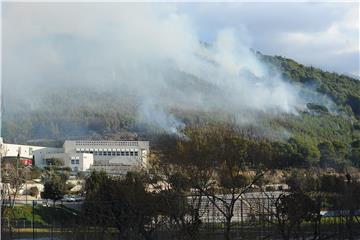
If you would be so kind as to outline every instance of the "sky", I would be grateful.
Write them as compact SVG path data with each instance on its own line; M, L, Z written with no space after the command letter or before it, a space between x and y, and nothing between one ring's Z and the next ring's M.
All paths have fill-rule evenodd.
M284 2L272 3L218 3L206 4L196 3L179 5L179 11L189 15L194 22L201 37L205 41L211 42L216 34L216 29L227 27L233 28L244 34L246 39L254 49L270 55L279 55L292 58L304 64L320 67L325 70L360 76L359 49L359 1L342 3L339 1L331 3L317 2L288 3Z

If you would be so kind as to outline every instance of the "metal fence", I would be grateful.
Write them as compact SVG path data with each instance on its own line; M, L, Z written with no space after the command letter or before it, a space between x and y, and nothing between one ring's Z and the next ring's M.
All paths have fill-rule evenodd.
M38 204L34 201L31 205L27 205L28 215L22 218L9 216L2 218L1 227L1 239L57 239L61 240L104 239L128 239L132 240L143 239L200 239L213 240L224 239L226 229L224 216L219 211L207 198L203 198L198 217L199 221L195 232L191 232L192 223L189 216L185 217L181 223L166 216L158 216L145 226L147 234L137 231L133 228L125 237L121 232L121 228L115 222L99 224L99 220L109 213L99 212L97 216L90 219L82 213L82 203L70 203L60 202L55 205ZM239 199L235 205L231 224L230 239L238 240L243 239L341 239L360 239L360 211L351 211L344 206L336 210L321 211L320 220L315 222L305 220L292 227L278 221L275 216L272 198L261 196L250 196L245 199ZM21 202L15 204L19 206L27 206ZM291 231L291 234L285 234L281 231ZM188 233L184 234L184 230L187 226ZM113 205L117 203L98 203ZM133 218L128 222L135 222ZM40 214L43 219L38 219ZM67 218L61 218L62 214Z

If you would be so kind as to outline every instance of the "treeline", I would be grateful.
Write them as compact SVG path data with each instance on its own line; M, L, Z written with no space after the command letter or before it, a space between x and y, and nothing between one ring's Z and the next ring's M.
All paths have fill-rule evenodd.
M355 125L351 124L351 120L340 116L324 115L317 116L301 112L299 116L287 115L263 120L263 128L247 126L241 128L244 132L251 131L262 137L267 138L275 154L280 155L277 163L284 167L304 167L317 166L334 168L340 170L350 166L360 167L360 129ZM76 138L107 139L118 140L122 138L133 139L143 138L151 140L155 151L160 140L161 143L162 133L151 131L144 126L137 126L134 119L129 115L122 115L118 112L110 110L102 114L76 111L72 113L60 114L55 113L46 115L46 122L40 116L45 117L45 115L39 115L33 119L30 115L27 119L16 118L9 122L4 120L4 132L5 140L12 142L36 144L44 144L50 146L61 146L63 142L61 140L69 138ZM184 117L188 127L185 131L199 125L208 123L213 125L217 122L209 117L199 120L199 115L184 116L182 112L183 119ZM124 132L135 132L138 134L124 134ZM33 142L28 142L29 139L40 139ZM59 141L50 141L45 139L55 139Z
M273 195L266 186L275 182L273 171L286 168L277 151L272 151L274 146L265 139L255 137L231 125L210 125L192 127L185 130L187 139L164 139L162 149L150 163L149 168L141 172L127 174L126 178L111 178L103 172L93 172L87 178L84 190L85 199L82 211L86 226L98 226L104 233L116 227L120 239L156 239L156 230L164 229L171 234L170 239L198 239L202 229L208 224L215 224L216 228L223 231L224 239L233 239L236 222L235 217L240 201L246 201L246 194L253 193L258 200L248 203L255 219L250 223L255 226L265 220L274 230L273 235L267 237L286 239L308 238L319 239L334 237L324 230L320 231L322 220L321 210L349 210L347 229L348 237L355 237L356 232L353 215L360 206L360 186L356 179L352 179L350 174L345 175L324 174L315 170L288 170L282 181L290 186L289 190ZM209 207L216 210L219 222L205 222L202 217ZM306 227L312 229L309 236L305 231ZM286 151L287 147L277 146ZM256 205L264 201L265 205Z
M214 234L222 233L225 240L234 239L234 235L247 237L236 227L245 225L243 231L258 232L265 223L271 230L268 234L268 239L327 239L336 238L338 233L331 232L334 225L330 225L320 211L328 211L335 215L330 219L336 227L343 228L347 239L359 237L357 212L360 207L360 184L358 170L344 167L340 173L323 171L318 166L316 150L309 147L308 143L292 138L287 142L274 142L258 134L256 130L244 129L230 123L209 123L187 126L182 133L182 137L164 135L158 140L156 149L150 157L147 167L137 172L130 172L124 177L110 177L104 172L92 172L86 177L82 192L85 199L80 210L67 222L62 223L61 227L67 231L72 227L75 239L82 239L89 234L92 239L105 239L105 236L116 234L118 239L159 239L159 234L167 234L163 239L199 239L205 229L212 229ZM61 200L72 186L65 183L69 176L68 169L57 166L56 159L52 159L52 165L39 173L44 185L43 198L53 200L55 209L55 202ZM13 167L4 169L2 181L19 190L24 183L24 174ZM247 206L249 211L241 224L238 217L240 203ZM11 217L16 207L2 208L3 215ZM289 188L275 189L274 184L286 184ZM342 160L342 152L337 149L333 154ZM328 149L325 144L320 149ZM320 153L320 158L328 155ZM251 194L251 202L247 194Z
M318 168L331 168L342 173L353 166L360 167L360 140L355 140L348 145L346 142L330 138L324 138L315 140L305 134L298 134L290 135L285 141L284 139L276 140L271 136L263 135L262 132L254 128L243 128L231 123L217 122L211 122L213 123L197 124L188 125L181 133L189 139L197 138L203 134L211 136L217 136L217 145L222 147L224 139L219 136L220 132L226 131L230 136L232 130L234 135L246 136L245 140L246 146L240 145L234 146L234 148L245 149L249 147L253 148L252 152L263 152L263 156L268 161L263 161L257 156L248 155L248 161L252 162L253 166L268 163L268 167L281 169L292 168L292 167L299 168L308 169L313 167ZM154 150L161 149L174 141L174 136L164 135L158 138L157 143ZM216 156L216 152L222 149L213 148L214 156ZM193 144L192 140L187 144ZM202 143L207 145L210 143ZM175 153L167 153L170 155Z

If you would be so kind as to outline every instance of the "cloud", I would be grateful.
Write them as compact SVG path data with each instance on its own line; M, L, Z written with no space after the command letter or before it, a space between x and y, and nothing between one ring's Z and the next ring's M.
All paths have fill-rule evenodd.
M280 38L281 43L288 47L287 52L291 52L290 48L295 49L302 49L303 51L301 56L305 63L311 63L313 59L319 61L315 64L329 70L337 71L341 73L348 71L347 72L354 75L360 76L359 61L360 48L359 45L359 35L358 9L354 8L349 10L345 15L343 19L333 23L323 30L315 32L288 32L281 35ZM347 59L349 55L354 57L346 62L349 68L339 63L333 58ZM313 57L316 55L321 56L321 58L317 57ZM324 62L320 62L322 59L326 59ZM326 62L326 60L331 60L331 62Z
M295 59L305 64L317 66L329 71L336 71L340 73L355 74L360 76L359 47L359 3L355 2L342 3L338 2L318 2L288 3L284 2L272 3L253 3L248 2L244 3L202 4L180 4L180 11L188 13L193 18L201 37L205 38L212 42L214 38L214 30L229 27L245 31L252 36L249 40L252 44L253 48L265 53L275 55L281 55Z

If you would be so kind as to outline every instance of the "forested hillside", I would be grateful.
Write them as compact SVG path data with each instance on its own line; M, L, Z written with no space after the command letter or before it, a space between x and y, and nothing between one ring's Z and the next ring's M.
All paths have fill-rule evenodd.
M290 81L313 87L319 92L327 95L337 104L345 110L350 115L354 115L360 118L360 81L345 75L323 71L321 69L302 65L291 59L284 58L279 56L272 57L274 56L258 55L261 58L271 66L280 70L284 78Z
M268 56L257 53L257 56L273 70L281 72L283 79L306 90L313 91L329 99L330 105L309 101L306 110L302 109L296 114L282 114L274 116L259 115L259 124L243 127L249 127L271 139L280 153L287 157L311 164L315 163L324 166L338 166L343 167L349 165L360 166L360 81L347 76L334 73L325 72L317 68L305 66L292 60L277 56ZM119 96L116 92L104 93L94 91L90 89L67 89L63 91L46 93L38 107L29 111L26 106L21 108L14 103L7 103L5 98L5 109L3 115L3 138L9 142L55 145L61 144L62 140L68 138L118 139L125 138L137 138L156 139L156 135L162 132L136 120L138 105L131 94ZM187 124L213 121L216 117L210 113L185 111L176 109L172 109L173 114ZM203 90L209 86L202 86L195 78L193 82L186 80L186 84L192 84L190 88L198 88Z
M307 88L310 88L330 98L334 103L335 110L330 111L324 106L311 103L307 103L308 111L300 112L299 116L289 115L283 115L269 121L271 129L284 129L284 131L289 132L289 138L288 142L297 142L306 147L308 154L312 156L315 161L326 167L350 163L356 166L360 166L360 97L360 81L347 76L323 71L317 68L302 65L293 60L284 58L279 56L268 56L260 55L261 58L271 66L280 70L284 79Z

